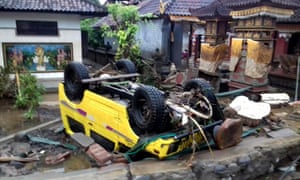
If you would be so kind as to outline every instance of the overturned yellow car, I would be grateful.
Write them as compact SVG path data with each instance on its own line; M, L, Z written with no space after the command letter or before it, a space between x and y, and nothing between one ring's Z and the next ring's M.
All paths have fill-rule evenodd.
M70 135L74 133L81 132L92 138L106 149L110 151L116 151L125 153L132 159L138 159L143 157L152 156L162 159L184 152L192 147L193 141L199 145L205 143L204 136L201 132L203 129L206 137L214 139L214 133L223 122L224 116L216 98L209 83L203 79L194 79L186 82L181 91L165 93L154 87L135 82L137 75L134 64L128 60L119 60L116 64L117 70L127 73L125 74L113 76L105 75L98 77L90 78L88 71L84 65L79 63L71 63L66 66L64 73L64 81L59 84L59 99L61 116L66 133ZM197 126L188 119L190 118L194 119L201 128L197 128Z

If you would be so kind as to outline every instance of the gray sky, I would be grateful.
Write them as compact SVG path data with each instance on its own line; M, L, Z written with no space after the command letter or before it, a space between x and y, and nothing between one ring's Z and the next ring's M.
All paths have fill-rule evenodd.
M106 1L107 0L99 0L100 4L104 4Z

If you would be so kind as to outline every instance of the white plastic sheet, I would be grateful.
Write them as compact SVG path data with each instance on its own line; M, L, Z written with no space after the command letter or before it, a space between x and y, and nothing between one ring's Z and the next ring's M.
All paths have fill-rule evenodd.
M248 97L244 96L238 96L231 102L229 106L235 110L236 112L237 110L238 115L248 118L253 119L262 119L262 118L267 116L270 114L271 110L270 104L263 102L255 102L248 99Z

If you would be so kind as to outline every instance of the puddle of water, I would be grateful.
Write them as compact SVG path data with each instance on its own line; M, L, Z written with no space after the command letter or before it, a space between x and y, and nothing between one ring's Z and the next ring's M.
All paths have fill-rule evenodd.
M0 112L0 136L4 136L13 133L32 127L38 124L39 124L39 120L36 118L32 120L27 120L27 119L23 117L23 114L27 111L23 110L20 110L14 107L14 103L13 99L0 99L0 105L1 103Z
M41 159L37 162L35 162L27 163L26 166L27 171L44 172L65 172L63 173L74 171L92 168L92 164L89 157L84 153L79 153L75 154L71 154L71 156L67 158L64 162L54 165L47 165L45 162L45 156L40 158Z
M64 172L69 172L79 170L91 168L92 166L91 162L88 156L84 153L78 153L80 154L71 155L71 156L68 160L64 162Z

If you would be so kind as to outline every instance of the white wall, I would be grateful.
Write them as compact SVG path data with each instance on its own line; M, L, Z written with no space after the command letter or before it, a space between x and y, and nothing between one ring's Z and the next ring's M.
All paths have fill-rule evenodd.
M154 53L156 48L159 48L161 51L162 45L162 23L163 23L162 19L154 19L152 20L147 21L149 22L144 22L139 25L139 29L137 33L136 38L140 43L140 45L142 52L143 57L147 57L150 58L152 53Z
M81 33L80 28L80 16L75 14L70 14L48 13L41 13L5 12L0 12L0 66L4 66L3 50L2 43L54 43L72 43L73 47L73 61L82 61ZM58 24L59 36L42 36L16 35L16 20L27 20L52 21L56 21ZM54 72L48 73L42 72L44 73L33 73L40 79L62 79L63 75L63 72Z
M189 43L190 26L190 23L184 23L183 41L182 51L185 51L183 50L188 49ZM193 26L194 34L200 35L204 35L202 36L204 39L205 31L205 27L200 25L198 25L194 23Z

